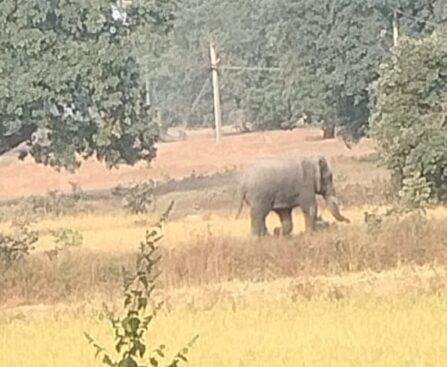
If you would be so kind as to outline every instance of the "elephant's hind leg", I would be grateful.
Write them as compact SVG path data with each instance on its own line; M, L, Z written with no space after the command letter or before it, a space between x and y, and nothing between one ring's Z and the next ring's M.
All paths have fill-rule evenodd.
M282 229L282 234L285 236L289 236L293 230L292 211L291 209L277 209L279 210L275 210L275 211L279 217L281 223Z
M252 235L261 237L267 235L267 228L265 222L268 213L269 213L270 209L261 205L255 205L251 207L250 211L251 227L251 231Z

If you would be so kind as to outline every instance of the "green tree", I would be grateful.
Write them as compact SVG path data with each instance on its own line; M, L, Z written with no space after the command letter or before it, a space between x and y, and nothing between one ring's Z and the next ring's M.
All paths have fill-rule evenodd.
M288 25L280 36L280 42L283 46L282 51L282 66L286 83L286 92L290 100L292 115L296 116L305 112L317 119L333 123L342 127L344 132L351 137L358 138L366 133L370 116L368 86L377 78L379 65L388 56L392 43L392 25L393 11L398 1L333 0L303 0L298 3L285 0L282 4L283 21ZM432 6L433 1L405 1L401 2L401 8L408 12L416 18ZM403 34L410 29L419 34L427 23L418 21L413 18L402 18L401 23ZM433 20L433 12L424 13L424 18L427 22Z
M443 28L422 39L403 38L395 53L386 64L381 67L379 79L373 84L372 91L373 100L372 133L377 138L382 159L392 172L395 183L400 190L400 196L407 204L416 205L426 204L431 201L445 200L447 196L447 131L445 126L447 109L447 28Z
M25 142L29 144L29 152L37 162L60 168L74 169L79 166L81 159L94 156L111 167L121 163L132 164L141 159L151 160L155 155L155 145L158 135L157 125L150 120L144 103L143 72L138 62L135 45L142 34L150 38L152 34L166 31L172 18L170 2L166 0L140 1L121 8L107 0L31 0L23 2L5 0L0 3L1 50L0 59L0 155Z
M280 2L283 24L287 24L279 34L279 43L283 45L280 54L286 84L285 91L290 100L290 114L295 118L304 112L314 118L338 125L342 128L342 133L356 139L366 134L369 126L369 86L378 76L379 64L389 57L392 44L392 29L393 13L395 9L399 10L400 33L415 36L420 36L430 33L435 25L447 20L447 7L443 0L304 0L294 2L285 0Z

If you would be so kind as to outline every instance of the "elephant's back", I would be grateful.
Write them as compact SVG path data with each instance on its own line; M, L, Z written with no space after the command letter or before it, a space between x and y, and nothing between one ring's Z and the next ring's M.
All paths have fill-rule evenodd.
M285 180L294 180L299 176L301 176L300 172L302 171L302 163L300 160L284 159L271 159L267 158L258 160L253 163L245 169L242 175L241 180L243 184L253 185L257 184L268 185L268 184L277 185Z

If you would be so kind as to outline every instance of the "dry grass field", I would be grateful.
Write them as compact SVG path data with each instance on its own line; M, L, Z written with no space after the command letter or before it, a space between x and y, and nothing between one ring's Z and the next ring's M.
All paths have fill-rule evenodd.
M0 366L38 367L81 366L100 366L82 333L86 330L108 348L113 350L113 334L100 306L104 302L117 308L121 301L121 266L132 269L139 242L171 201L175 200L174 209L165 227L160 249L159 295L166 303L155 322L148 341L152 348L163 342L173 354L197 333L200 337L189 356L189 366L435 366L444 366L447 355L445 340L447 335L447 251L447 208L432 208L425 217L414 215L401 218L366 220L365 213L383 212L390 203L390 190L387 172L375 163L373 142L366 140L349 150L339 140L319 141L320 130L303 129L286 132L270 132L228 136L216 147L209 131L192 132L186 141L159 144L157 159L150 169L141 165L108 171L98 163L88 162L75 174L61 173L7 156L0 159L0 196L4 200L55 190L66 191L74 181L85 190L100 190L102 195L92 195L67 214L57 216L51 213L38 216L31 226L41 234L35 250L23 263L0 274ZM292 238L283 239L270 238L260 241L250 237L247 208L238 220L233 219L238 205L234 200L235 182L223 176L210 185L204 181L181 184L157 197L156 208L148 214L130 215L122 208L120 200L106 192L118 184L145 180L190 177L193 172L210 174L246 164L257 157L276 155L307 155L317 153L329 157L334 173L335 184L344 214L352 220L351 224L336 224L321 204L322 216L334 225L311 236L302 233L303 219L298 209L294 212L295 228ZM52 231L68 227L83 235L82 246L61 252L55 259L47 255L55 245ZM10 232L10 221L24 215L20 200L0 206L0 232ZM270 229L279 224L272 214L267 220Z
M359 367L384 366L444 366L447 355L445 344L447 329L447 298L436 296L404 296L379 299L364 297L334 302L326 300L266 302L234 310L227 306L216 306L209 311L195 312L188 310L179 310L160 315L154 325L154 331L149 338L167 344L172 355L178 350L197 332L200 336L189 357L191 366L288 366L338 367L353 366ZM64 367L91 367L100 365L100 361L93 358L91 350L86 345L83 333L86 329L112 350L114 344L106 322L96 313L71 312L39 313L31 317L3 316L0 320L0 366Z

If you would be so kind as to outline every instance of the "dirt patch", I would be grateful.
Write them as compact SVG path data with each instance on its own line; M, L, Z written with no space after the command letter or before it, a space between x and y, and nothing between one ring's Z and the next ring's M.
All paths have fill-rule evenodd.
M76 182L85 190L95 190L111 188L120 183L141 181L150 178L160 179L169 178L178 178L188 176L195 172L199 174L219 171L229 168L240 167L259 157L289 155L302 155L322 154L329 158L359 156L374 153L374 145L373 141L366 139L350 150L339 140L318 140L322 130L313 128L288 131L275 131L225 136L219 145L215 144L212 131L204 130L188 135L188 139L183 141L158 144L158 155L150 167L142 163L136 165L132 167L124 166L118 169L108 170L99 162L92 160L86 161L76 173L58 172L49 167L35 164L31 157L22 162L16 159L11 159L11 153L0 158L0 199L4 199L40 193L44 193L49 190L70 190L70 182Z

